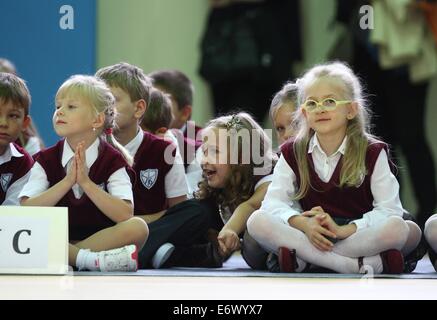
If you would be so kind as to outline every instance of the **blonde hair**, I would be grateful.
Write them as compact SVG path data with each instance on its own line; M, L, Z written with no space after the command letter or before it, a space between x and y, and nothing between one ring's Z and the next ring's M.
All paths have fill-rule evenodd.
M103 80L108 86L120 88L128 94L132 102L134 102L143 99L146 103L148 105L150 101L150 91L152 87L152 82L150 78L145 75L142 69L134 65L125 62L121 62L114 65L108 66L100 69L96 72L95 76Z
M342 83L344 98L357 103L358 107L357 115L352 119L348 120L346 132L348 139L340 173L340 182L339 187L344 187L359 186L367 172L365 160L368 145L379 141L370 133L370 114L363 96L363 90L358 78L346 64L341 62L333 62L315 66L305 73L303 77L297 81L298 89L298 101L299 105L303 104L307 89L317 81L321 80L336 81ZM309 174L309 166L307 158L308 146L310 140L315 132L308 125L306 119L300 109L298 109L294 118L296 126L298 130L294 143L294 151L297 161L300 178L300 185L297 193L294 198L297 200L302 199L308 191L311 184Z
M101 80L93 76L81 75L73 75L63 83L56 93L56 99L70 95L76 95L88 102L93 108L96 114L97 115L103 112L105 117L104 125L100 130L101 138L105 138L105 140L115 148L119 150L130 166L133 164L133 160L128 152L115 138L112 133L112 129L114 128L116 123L115 120L116 115L115 104L115 99L107 85Z
M297 103L298 87L295 83L291 82L286 82L281 90L276 93L272 100L270 107L269 114L272 121L273 122L278 111L281 107L287 104L293 104L296 109L297 107Z
M256 169L267 168L269 174L278 157L272 151L271 140L257 122L248 113L240 112L215 118L209 122L204 130L205 133L209 129L225 129L227 132L227 140L228 150L232 144L231 139L235 139L236 143L238 163L234 164L230 163L231 169L230 177L224 188L220 189L211 188L205 177L199 184L199 190L195 193L195 197L199 199L204 199L212 197L216 200L219 205L235 207L252 196L254 185L254 180L253 178L256 173ZM246 136L250 139L249 148L259 145L261 161L257 161L254 154L250 148L249 159L246 164L244 150ZM248 130L250 134L245 136ZM230 154L234 151L230 149Z
M12 62L6 59L2 58L0 58L0 72L9 73L16 75L17 75L17 71L16 68Z

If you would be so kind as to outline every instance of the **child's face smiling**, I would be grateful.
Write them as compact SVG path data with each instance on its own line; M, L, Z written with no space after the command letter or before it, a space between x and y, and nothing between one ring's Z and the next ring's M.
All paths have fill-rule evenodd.
M24 109L14 105L11 100L7 102L0 98L0 154L2 154L7 146L10 142L15 142L18 138L20 132L28 126L30 122L30 118L23 113L25 113Z
M228 162L229 158L228 151L226 129L219 130L215 129L207 129L204 133L204 142L202 145L203 156L202 161L203 176L206 177L209 186L217 189L225 187L231 173L231 167Z

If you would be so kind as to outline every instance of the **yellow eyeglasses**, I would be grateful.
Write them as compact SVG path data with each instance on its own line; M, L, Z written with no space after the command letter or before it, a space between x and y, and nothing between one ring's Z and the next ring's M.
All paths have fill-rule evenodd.
M338 101L332 98L326 98L320 102L310 99L305 101L305 102L302 106L303 108L309 112L316 112L318 108L322 111L331 111L336 109L338 105L345 104L353 102L349 100Z

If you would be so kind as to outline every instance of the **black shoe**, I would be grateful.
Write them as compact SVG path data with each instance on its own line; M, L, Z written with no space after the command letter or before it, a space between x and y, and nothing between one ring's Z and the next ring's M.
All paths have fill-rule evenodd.
M437 271L437 255L435 251L430 247L428 249L428 253L430 261L436 271Z
M421 222L409 213L405 211L403 214L403 219L406 221L412 221L418 225L422 232L422 236L418 245L409 255L404 258L404 268L403 273L410 273L414 271L416 267L418 262L424 257L428 249L428 245L423 232L424 222Z
M279 263L277 255L273 253L269 253L266 260L266 267L269 272L275 273L279 273L280 271Z
M404 262L404 273L410 273L414 271L417 265L418 261L420 261L426 254L429 249L429 247L426 241L424 234L422 232L422 236L420 241L418 245L409 255L405 257Z
M219 268L223 266L223 259L220 255L216 246L211 242L207 242L209 243L193 245L188 247L176 247L173 253L167 261L165 262L164 267L188 267L211 268Z

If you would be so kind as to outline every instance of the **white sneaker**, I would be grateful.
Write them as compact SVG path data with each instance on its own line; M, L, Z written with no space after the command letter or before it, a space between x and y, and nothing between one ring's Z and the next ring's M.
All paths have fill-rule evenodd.
M173 252L175 248L174 244L168 243L164 243L155 253L152 259L152 264L153 268L158 269L166 262Z
M137 271L138 267L138 251L136 245L125 245L127 246L106 251L99 252L99 264L101 272L107 272L122 271L133 272Z

